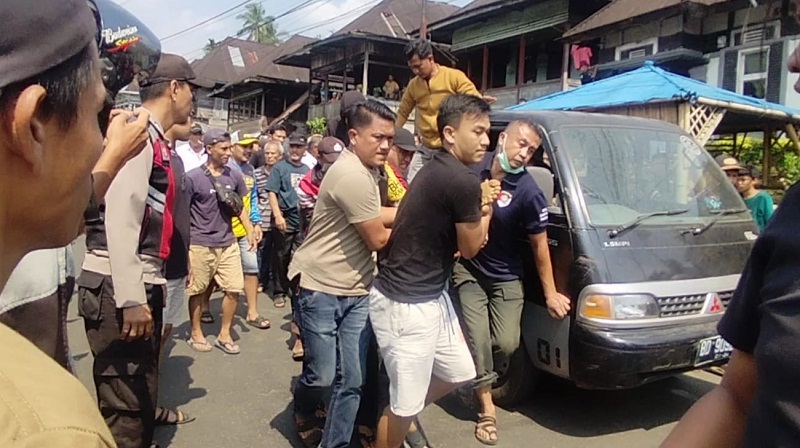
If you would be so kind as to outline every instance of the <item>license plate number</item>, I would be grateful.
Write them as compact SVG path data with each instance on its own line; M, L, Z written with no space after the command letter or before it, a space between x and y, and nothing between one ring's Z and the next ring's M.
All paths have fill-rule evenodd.
M697 349L694 366L698 366L729 358L733 350L732 346L720 336L714 336L716 337L707 338L700 341L696 344Z

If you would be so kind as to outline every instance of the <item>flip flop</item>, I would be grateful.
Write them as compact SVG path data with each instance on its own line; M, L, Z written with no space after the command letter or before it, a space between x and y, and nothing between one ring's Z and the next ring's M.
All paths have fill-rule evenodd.
M283 296L279 296L274 299L274 307L277 308L284 308L286 305L286 298Z
M155 425L158 426L179 425L189 423L194 421L197 419L180 410L174 410L159 406L156 411L157 415L155 419Z
M271 325L270 321L262 316L258 316L257 318L252 320L246 318L246 323L249 325L259 329L265 329L263 330L270 329Z
M201 315L201 322L211 324L209 323L214 323L214 318L212 314L208 311L203 311Z
M299 362L304 360L304 349L302 345L297 346L293 347L292 352L292 359L295 361Z
M200 352L209 352L214 349L208 341L201 342L192 340L194 339L189 338L186 341L189 346L195 351Z
M234 355L240 354L241 350L239 346L232 342L223 342L218 339L215 343L215 346L227 354Z

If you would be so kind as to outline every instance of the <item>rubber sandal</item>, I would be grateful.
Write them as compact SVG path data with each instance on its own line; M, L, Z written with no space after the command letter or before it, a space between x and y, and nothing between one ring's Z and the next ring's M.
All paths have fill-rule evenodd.
M258 316L257 318L252 320L248 319L246 321L247 324L251 326L256 328L265 330L271 327L270 321L262 316Z
M234 355L240 354L241 350L239 346L232 342L223 342L218 340L215 342L215 346L227 354Z
M417 428L417 431L409 431L406 436L406 441L410 448L433 448L431 444L428 442L427 437L422 428L418 419L415 419L414 422Z
M317 448L322 440L322 428L320 428L319 422L313 418L301 421L295 416L295 421L297 428L297 433L303 445L309 448Z
M277 308L284 308L286 305L286 298L283 296L279 296L274 299L274 307Z
M201 322L204 323L211 324L209 323L214 323L215 320L212 314L208 311L203 311L201 315Z
M197 419L180 410L174 410L159 406L156 410L155 426L160 426L177 425L189 423L194 421Z
M369 427L363 426L358 426L358 436L360 444L362 448L373 448L376 438L374 433Z
M475 438L483 444L491 446L497 445L499 441L497 437L497 422L496 418L485 414L478 414L479 418L475 430ZM478 432L479 430L488 433L488 437L484 438L480 437ZM491 436L495 436L495 439L491 439Z
M292 350L292 358L293 360L298 362L303 361L304 357L304 349L302 345L301 345L294 347Z
M200 352L209 352L213 350L212 345L207 341L202 342L196 341L190 338L186 340L187 344L195 351Z

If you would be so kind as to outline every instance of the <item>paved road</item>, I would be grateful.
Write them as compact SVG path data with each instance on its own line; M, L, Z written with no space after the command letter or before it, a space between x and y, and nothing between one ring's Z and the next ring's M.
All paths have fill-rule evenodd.
M261 312L273 322L273 328L265 331L254 329L244 324L242 303L234 328L243 352L237 356L226 355L217 349L209 353L194 353L184 341L188 324L178 327L177 333L168 344L161 385L162 404L178 407L197 417L197 421L181 427L159 428L156 438L163 445L177 448L262 447L302 447L294 432L291 414L291 385L300 372L300 364L291 361L288 343L288 311L275 309L262 294ZM669 379L630 391L590 391L580 390L556 380L545 381L527 404L518 409L499 413L501 447L655 447L662 440L680 417L696 399L713 387L719 378L704 371ZM438 448L483 447L473 438L472 415L454 399L446 399L438 405L429 407L420 417L433 445ZM79 377L92 390L91 357L73 301L69 324L69 335ZM216 334L217 324L208 326L209 334ZM220 300L212 300L212 310L218 310Z

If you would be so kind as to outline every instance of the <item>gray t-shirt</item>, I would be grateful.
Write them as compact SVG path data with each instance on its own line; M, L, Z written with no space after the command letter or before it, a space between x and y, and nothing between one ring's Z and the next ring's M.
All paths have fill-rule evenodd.
M232 226L231 216L224 216L218 204L216 192L212 183L201 166L190 171L186 175L186 187L191 199L190 219L191 225L190 240L192 245L214 248L227 247L235 242ZM222 174L215 179L227 188L235 191L242 197L247 196L247 190L242 173L225 166Z

